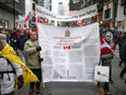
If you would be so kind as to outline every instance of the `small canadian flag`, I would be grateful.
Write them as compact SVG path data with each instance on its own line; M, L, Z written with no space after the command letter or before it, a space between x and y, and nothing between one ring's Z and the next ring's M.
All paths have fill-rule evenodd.
M100 46L101 52L102 55L106 54L113 53L113 49L112 49L111 45L108 44L105 37L103 36L100 37L100 44L101 42Z
M71 46L69 45L67 45L63 47L65 51L66 50L70 50L71 48Z

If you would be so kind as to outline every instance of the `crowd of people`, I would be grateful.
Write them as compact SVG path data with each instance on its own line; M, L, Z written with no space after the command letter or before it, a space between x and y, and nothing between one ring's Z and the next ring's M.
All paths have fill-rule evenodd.
M16 53L15 55L19 56L24 63L26 63L27 67L36 75L39 80L40 81L34 81L30 82L29 93L29 95L34 95L32 94L36 93L36 95L40 95L40 91L41 77L41 61L44 59L40 58L40 54L41 48L38 43L38 35L36 29L29 29L23 30L15 29L12 31L7 31L3 29L1 29L0 32L0 51L2 51L5 47L7 42L12 48L13 48ZM0 91L1 95L14 95L15 87L16 77L18 77L17 88L19 89L23 87L24 80L23 73L22 69L19 64L15 64L12 62L6 57L1 54L3 53L0 53Z

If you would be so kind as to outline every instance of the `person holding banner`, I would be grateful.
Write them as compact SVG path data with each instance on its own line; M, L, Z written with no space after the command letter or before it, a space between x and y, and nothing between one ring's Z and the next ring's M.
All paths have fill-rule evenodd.
M101 33L100 37L100 41L101 47L100 45L101 51L101 62L102 66L109 66L110 70L109 71L109 81L112 82L113 82L112 79L112 67L111 63L114 55L113 53L113 49L112 49L111 45L108 44L106 39L104 35ZM109 83L105 82L103 87L106 93L107 92L108 94L109 90ZM107 93L106 95L108 95Z
M26 41L24 48L25 53L27 54L26 61L27 66L32 70L34 74L36 74L39 80L39 82L34 81L30 83L30 88L29 95L33 95L33 93L36 93L37 95L40 94L40 88L41 74L41 62L42 60L40 58L40 54L41 48L38 43L37 38L37 32L36 32L33 30L31 30L29 35L30 37L30 39Z

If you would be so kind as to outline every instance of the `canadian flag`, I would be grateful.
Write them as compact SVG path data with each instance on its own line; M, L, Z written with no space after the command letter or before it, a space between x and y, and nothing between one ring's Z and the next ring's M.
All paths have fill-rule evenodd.
M66 45L62 48L64 48L64 50L70 50L71 48L71 46L70 45Z
M113 53L113 49L112 48L107 42L105 37L103 36L101 36L100 39L100 43L101 55L112 53Z

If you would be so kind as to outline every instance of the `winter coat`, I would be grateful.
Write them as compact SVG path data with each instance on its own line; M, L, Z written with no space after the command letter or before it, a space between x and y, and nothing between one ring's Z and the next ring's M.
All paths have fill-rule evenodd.
M119 55L121 59L122 60L123 60L125 55L124 56L125 48L126 37L126 33L125 35L124 33L120 35L119 41L118 45L119 43Z
M120 49L120 53L122 54L120 54L122 59L126 65L126 40L125 40L122 45Z
M17 44L17 49L19 49L23 51L25 42L28 40L28 35L26 33L22 33L22 34L19 35L21 36L17 39L17 43L16 46Z
M31 41L30 39L28 40L27 40L24 47L24 51L27 55L26 59L26 63L28 67L33 69L37 69L41 68L41 63L39 62L40 56L38 55L40 55L39 51L36 50L37 45L38 47L38 42L36 41Z
M5 58L0 56L0 91L2 95L5 94L7 94L13 91L14 91L15 87L15 85L16 75L17 77L21 75L22 75L22 69L19 67L21 66L10 62Z
M105 37L103 36L101 36L100 39L100 44L101 54L101 58L104 59L109 59L113 58L113 52L112 48L107 42Z

